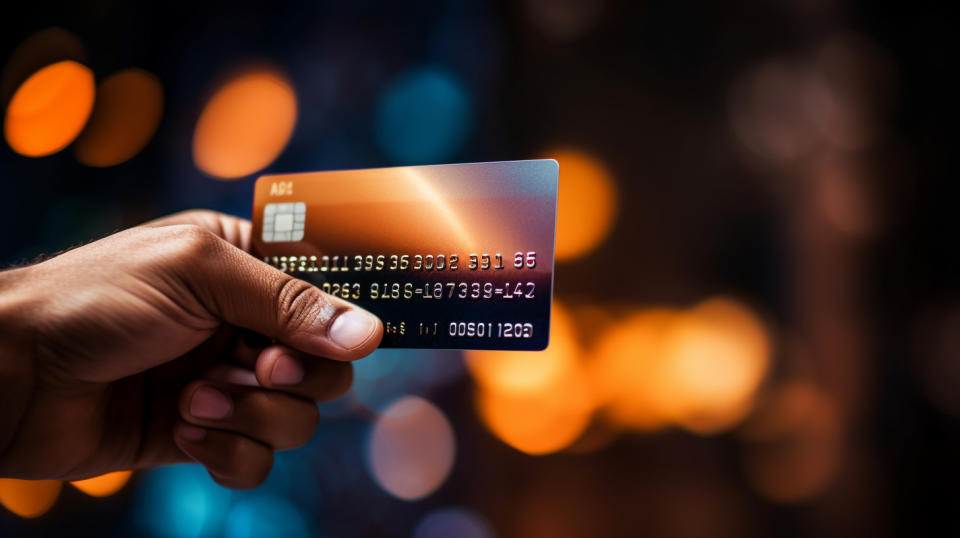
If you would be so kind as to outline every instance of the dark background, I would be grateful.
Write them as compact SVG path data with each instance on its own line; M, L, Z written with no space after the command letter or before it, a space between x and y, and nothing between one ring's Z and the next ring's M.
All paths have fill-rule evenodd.
M375 112L380 93L395 77L418 66L438 66L457 77L470 97L471 117L466 141L444 162L488 161L537 157L557 145L579 147L605 163L616 183L621 208L611 234L594 252L556 267L557 294L568 304L619 309L661 304L685 307L716 293L735 295L760 314L776 336L767 388L795 378L810 379L837 409L841 461L823 487L795 501L772 499L746 477L744 463L761 450L733 430L706 437L671 428L651 433L625 433L594 451L527 456L502 443L484 428L474 410L469 377L433 384L419 381L424 366L458 369L459 356L390 356L389 379L370 389L378 405L401 393L423 393L449 416L458 443L454 472L438 491L420 502L398 501L376 487L364 468L362 448L370 423L362 414L333 412L309 447L298 452L318 481L294 493L312 533L334 536L408 536L423 516L442 506L464 506L485 518L496 536L858 536L960 534L957 451L960 446L960 308L955 230L954 155L947 146L957 94L947 70L952 20L933 3L817 2L546 2L414 1L153 4L110 1L5 5L0 16L0 61L36 31L57 25L79 36L97 78L134 65L156 74L164 85L164 112L158 131L143 151L123 164L104 169L84 167L69 150L44 158L24 158L0 143L0 263L18 265L173 211L200 206L249 217L254 176L230 182L214 181L193 166L190 145L197 116L225 71L264 58L287 72L302 106L293 138L267 172L403 165L378 146ZM813 205L818 153L786 159L753 153L734 126L738 82L765 62L803 66L837 36L857 42L852 101L870 117L871 141L852 149L820 152L857 172L855 207L867 207L869 226L855 233L837 232ZM125 535L143 528L149 474L139 473L119 495L95 500L67 487L54 508L38 519L24 520L0 509L0 535L70 534ZM559 38L542 9L570 9L583 29Z

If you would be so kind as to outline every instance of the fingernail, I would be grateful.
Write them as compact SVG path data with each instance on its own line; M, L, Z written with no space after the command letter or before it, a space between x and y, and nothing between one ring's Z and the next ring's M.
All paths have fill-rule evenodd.
M300 361L288 355L281 355L276 361L270 376L271 381L276 385L294 385L300 383L303 379L305 375L305 371Z
M190 405L190 413L195 417L205 419L222 419L229 415L231 410L231 403L227 395L220 391L211 387L205 386L196 390L192 398Z
M178 435L185 440L192 442L197 442L201 441L205 438L207 433L206 429L191 425L183 424L178 427Z
M330 329L330 338L339 346L346 349L353 349L365 343L374 332L378 324L378 320L370 314L361 310L348 310L339 315L334 321Z

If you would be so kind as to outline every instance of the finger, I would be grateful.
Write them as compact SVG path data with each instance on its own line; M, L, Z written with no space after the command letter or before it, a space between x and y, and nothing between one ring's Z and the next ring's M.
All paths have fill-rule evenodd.
M261 386L294 394L318 402L327 401L338 398L347 392L353 382L353 369L350 363L330 360L318 357L307 356L286 346L276 345L263 350L258 357L255 368L257 380Z
M243 330L240 337L233 344L233 348L231 352L231 360L236 364L251 368L252 369L256 363L258 357L261 352L272 343L269 339L258 335L250 331Z
M213 479L223 486L235 489L250 489L259 485L267 478L273 463L273 451L267 446L242 435L200 427L186 423L179 423L175 430L174 439L180 450L199 463L205 466Z
M250 252L251 224L248 220L209 210L187 210L147 222L141 225L147 227L156 227L176 225L193 225L198 226L244 251Z
M203 380L190 383L181 393L179 409L182 419L195 425L238 433L259 441L277 450L294 448L306 444L312 436L319 420L318 410L312 401L281 392L233 385L215 383Z
M297 279L255 259L206 231L195 227L182 227L175 231L186 256L172 261L171 271L176 272L184 284L179 291L185 295L184 300L195 298L217 319L265 335L306 353L339 360L353 360L369 354L379 344L383 330L380 320L368 312L346 301L326 294L307 282Z

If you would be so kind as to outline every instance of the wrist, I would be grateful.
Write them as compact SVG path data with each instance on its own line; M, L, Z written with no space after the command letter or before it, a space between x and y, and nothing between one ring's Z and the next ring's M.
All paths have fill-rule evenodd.
M3 411L0 415L0 471L4 467L2 459L7 447L13 440L19 427L21 419L27 408L34 384L34 364L36 345L34 334L35 324L29 322L29 314L35 301L31 299L30 268L21 268L0 272L0 407Z

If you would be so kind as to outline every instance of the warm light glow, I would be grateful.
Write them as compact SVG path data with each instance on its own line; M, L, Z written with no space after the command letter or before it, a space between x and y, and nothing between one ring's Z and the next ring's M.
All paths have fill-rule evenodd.
M548 348L542 352L508 351L482 351L470 350L465 352L466 364L477 383L485 389L510 394L538 393L545 387L551 386L570 373L576 365L578 351L574 333L573 323L568 312L562 305L555 301L552 308L550 342Z
M116 471L87 479L71 482L72 485L86 494L96 497L105 497L113 494L120 490L129 480L133 471Z
M615 424L640 430L649 430L672 424L703 434L714 433L728 428L740 421L750 410L754 396L768 368L769 342L763 325L748 309L729 299L712 299L688 311L657 309L638 313L610 329L598 346L590 371L597 395L604 407L603 414Z
M445 481L450 472L454 460L455 446L452 428L443 413L428 401L416 396L406 396L394 402L378 417L371 436L368 455L373 477L382 488L396 497L407 500L416 500L431 494Z
M506 443L521 451L531 454L544 454L558 451L573 443L589 424L594 407L593 395L579 364L581 354L570 316L559 302L554 302L551 318L550 346L542 352L470 351L466 354L468 367L479 385L476 400L479 413L483 421L491 431Z
M839 419L835 406L828 396L808 381L792 381L770 392L756 413L744 425L741 436L747 441L744 447L744 463L746 475L753 488L766 498L780 503L796 503L810 500L823 493L829 486L841 465L843 449Z
M95 103L89 122L74 146L78 161L89 166L106 167L122 163L137 154L151 139L159 124L163 107L163 90L156 76L140 69L128 69L111 75L99 84Z
M768 338L760 321L746 308L728 299L713 299L702 304L681 319L672 332L667 351L670 362L670 375L674 383L674 398L683 401L682 415L676 418L680 424L690 430L701 433L713 433L727 428L742 420L749 411L753 397L767 370L769 357Z
M537 455L555 452L567 447L577 439L589 424L593 409L593 400L583 377L577 372L572 372L534 392L515 394L503 393L491 390L479 390L477 394L477 405L481 418L490 430L507 444L525 453Z
M556 259L562 261L580 257L598 246L610 232L617 212L617 192L610 173L602 163L590 155L575 149L563 149L549 154L549 157L556 159L559 164L559 187L556 248Z
M193 153L196 164L203 171L215 177L227 179L242 177L258 171L267 166L279 156L291 137L297 116L297 98L291 85L283 76L271 71L254 71L235 78L221 87L208 103L201 114L197 124L193 142Z
M37 157L56 153L71 143L79 134L85 125L93 107L95 90L93 73L86 67L74 61L62 61L42 68L27 79L13 95L6 112L4 132L7 141L13 150L23 155Z
M597 395L604 404L603 415L615 424L637 430L646 431L662 427L672 418L679 415L668 373L669 362L665 355L667 339L670 330L680 316L679 312L666 309L654 309L635 314L609 329L599 344L590 368L591 377Z
M62 482L55 480L40 480L36 481L0 478L0 504L15 514L25 518L34 518L43 515L54 505L62 488Z

